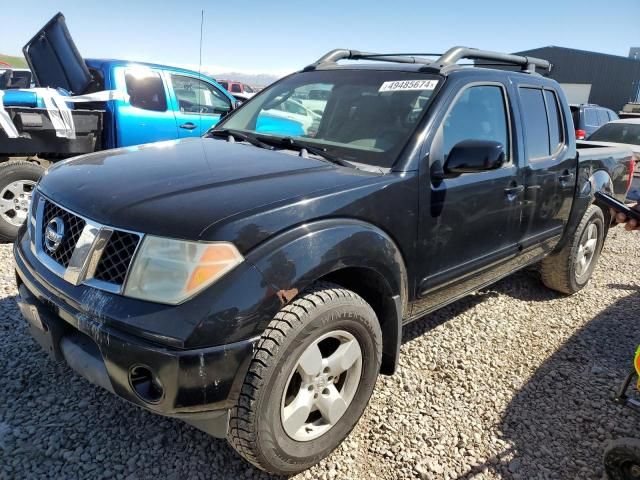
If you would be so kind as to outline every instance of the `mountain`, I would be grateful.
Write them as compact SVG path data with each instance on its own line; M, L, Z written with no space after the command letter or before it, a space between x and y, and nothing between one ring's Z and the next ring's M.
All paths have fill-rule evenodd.
M266 73L253 73L228 71L212 70L207 69L202 72L216 79L238 81L256 87L264 87L269 85L283 76Z

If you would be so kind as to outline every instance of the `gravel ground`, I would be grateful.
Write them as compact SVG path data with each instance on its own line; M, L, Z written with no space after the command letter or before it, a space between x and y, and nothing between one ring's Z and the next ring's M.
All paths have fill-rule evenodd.
M543 288L533 272L522 272L410 325L405 332L399 371L394 377L380 377L369 408L352 434L328 459L295 479L330 478L523 478L602 478L601 454L608 439L638 433L638 419L630 412L609 402L609 397L629 368L635 345L639 343L634 327L640 313L638 236L616 229L611 232L592 282L584 291L565 299ZM269 478L242 461L223 440L213 439L178 421L161 418L120 400L81 379L63 364L53 364L30 337L17 309L10 246L1 245L0 254L0 356L0 478Z

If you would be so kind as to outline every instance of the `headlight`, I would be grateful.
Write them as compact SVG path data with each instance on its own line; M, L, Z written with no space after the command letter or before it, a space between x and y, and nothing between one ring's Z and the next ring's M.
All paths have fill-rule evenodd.
M204 289L242 262L244 259L233 244L225 242L210 243L185 241L151 236L146 236L135 258L124 289L124 295L145 300L170 304L178 304Z

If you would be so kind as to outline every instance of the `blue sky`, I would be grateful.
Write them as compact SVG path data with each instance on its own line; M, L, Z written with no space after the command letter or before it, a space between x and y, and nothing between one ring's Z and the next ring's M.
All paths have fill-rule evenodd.
M579 1L547 0L524 2L504 0L394 1L346 0L289 1L267 0L188 1L144 0L79 1L63 0L43 2L24 0L5 3L2 7L2 26L0 30L0 53L18 54L26 41L57 11L62 11L80 52L87 57L109 57L181 65L198 65L200 10L205 9L203 65L215 68L249 72L284 73L304 66L332 48L350 48L380 52L443 51L454 44L504 51L515 51L547 45L564 46L627 56L630 46L640 46L639 30L640 0Z

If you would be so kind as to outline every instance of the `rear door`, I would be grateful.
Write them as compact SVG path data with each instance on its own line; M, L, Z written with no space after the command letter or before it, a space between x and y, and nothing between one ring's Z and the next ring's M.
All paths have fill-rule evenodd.
M418 296L424 299L416 303L414 313L431 309L472 289L498 275L495 269L508 258L516 255L519 238L520 200L524 188L518 162L515 156L511 101L506 84L491 82L476 82L464 85L457 91L431 144L429 163L431 170L445 163L450 150L460 142L467 140L490 140L503 143L506 159L502 167L495 170L444 176L443 180L432 175L430 183L426 184L420 214L420 266L421 282L418 288Z
M525 153L523 220L521 224L522 247L525 251L530 248L542 249L554 246L563 232L572 204L576 182L577 156L568 139L572 132L568 132L566 128L567 123L558 92L547 87L532 85L519 85L517 89L520 103L521 122L524 129L524 155Z
M221 115L230 111L232 107L231 100L219 89L213 84L186 74L166 72L171 91L172 109L174 113L179 137L199 137L220 120Z
M116 87L119 91L126 91L129 100L118 100L115 109L117 146L121 147L178 138L175 118L168 99L168 89L163 77L162 70L133 65L129 67L115 67L114 72Z

